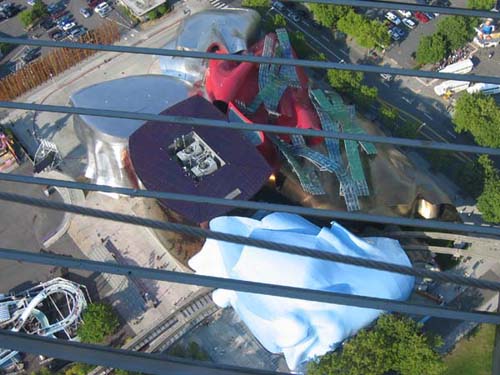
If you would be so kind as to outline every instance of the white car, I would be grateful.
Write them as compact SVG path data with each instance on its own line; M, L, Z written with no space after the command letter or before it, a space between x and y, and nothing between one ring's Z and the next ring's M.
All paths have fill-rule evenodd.
M404 18L402 21L404 25L408 27L410 29L414 29L417 25L412 19L408 18Z
M74 22L71 22L67 23L62 26L62 30L64 31L68 31L72 29L76 26L76 23Z
M395 14L391 12L387 12L389 13L386 13L385 18L396 25L399 25L401 22L400 18L395 15Z
M99 14L101 17L105 17L111 10L111 8L106 2L102 2L95 7L95 12Z
M404 10L398 10L397 12L403 16L403 17L407 18L411 17L412 13L410 11Z
M391 82L394 78L394 76L390 74L386 73L381 73L380 76L381 76L383 80Z

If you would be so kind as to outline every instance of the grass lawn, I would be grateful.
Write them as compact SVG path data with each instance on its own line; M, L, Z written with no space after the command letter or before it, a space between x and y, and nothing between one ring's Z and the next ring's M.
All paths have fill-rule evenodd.
M462 339L451 354L445 357L444 360L448 368L443 375L491 375L491 369L492 353L494 338L495 326L483 324L478 331L473 337Z

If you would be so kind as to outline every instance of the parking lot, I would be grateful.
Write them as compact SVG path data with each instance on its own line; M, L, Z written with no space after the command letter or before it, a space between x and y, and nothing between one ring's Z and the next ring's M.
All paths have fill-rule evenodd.
M91 9L85 0L44 0L49 7L53 4L58 4L63 11L57 11L53 13L61 13L61 17L66 16L71 19L70 21L75 23L75 28L82 26L89 31L98 28L107 19L116 22L125 29L129 27L129 20L125 18L111 5L112 11L104 18L99 16L96 12ZM56 25L47 29L40 24L28 32L23 27L19 18L19 12L14 17L6 19L0 22L0 35L18 37L26 37L49 40L56 30L58 30ZM24 55L29 47L20 46L9 52L0 62L0 77L8 74L19 68L22 64L20 57ZM25 0L8 0L20 11L32 8ZM90 10L90 16L86 19L80 12L81 8L86 8ZM35 55L39 56L48 52L51 48L42 48L40 52ZM60 40L68 39L70 34L66 32Z

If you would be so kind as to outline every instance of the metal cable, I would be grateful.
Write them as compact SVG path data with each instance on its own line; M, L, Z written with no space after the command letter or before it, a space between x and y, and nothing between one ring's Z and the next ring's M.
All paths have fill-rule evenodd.
M337 63L326 61L307 60L259 56L240 54L221 54L205 52L182 50L115 45L110 45L52 41L48 40L21 38L0 37L0 43L17 44L34 46L79 49L136 54L182 57L187 58L194 58L256 63L261 64L273 64L289 66L299 66L311 68L332 69L350 71L358 71L368 73L386 73L394 75L464 81L500 84L500 77L466 74L446 73L398 68L394 68L386 66L366 65L347 63Z
M29 103L0 101L0 108L16 109L70 114L89 115L103 117L130 119L147 121L166 122L188 125L194 125L202 127L210 127L241 130L260 131L281 134L295 134L305 136L344 139L365 142L369 142L411 147L460 152L495 155L500 155L500 149L461 144L453 144L424 140L377 136L366 134L355 134L294 127L287 127L256 123L249 124L243 123L192 117L167 115L153 114L111 110L91 108L74 107Z
M0 248L0 258L25 262L58 266L95 272L115 274L142 279L147 279L231 290L242 292L297 299L309 301L376 309L414 315L431 316L442 318L496 324L500 324L500 315L494 313L474 311L465 311L452 309L439 306L413 303L388 299L301 288L242 280L208 276L148 268L136 266L82 259L76 259L66 256L50 254L39 254L13 249Z
M51 338L44 336L32 335L4 330L0 330L0 340L2 347L21 352L40 354L50 358L56 358L76 362L83 362L95 365L101 365L113 368L119 368L142 373L162 375L230 375L234 374L251 375L292 375L289 374L250 368L245 368L222 364L217 364L207 361L200 361L168 356L164 354L137 352L100 345L86 344L77 342Z
M455 15L460 15L474 17L493 18L497 19L500 18L500 14L497 12L486 10L477 10L465 8L453 7L444 7L424 5L414 4L402 2L373 1L359 0L283 0L282 3L315 3L331 5L343 5L366 8L386 9L397 10L402 9L406 10Z
M210 239L268 249L290 254L315 258L330 261L353 265L385 271L421 277L427 277L435 280L469 286L500 291L500 282L471 278L456 274L431 271L426 269L421 269L373 260L331 253L324 251L295 246L219 232L209 230L177 223L165 222L107 211L45 200L10 193L0 192L0 200L5 200L40 207L69 212L76 214L120 222L179 233L186 235ZM500 229L488 228L495 229L498 233ZM472 227L478 229L483 227Z
M186 194L158 191L116 187L111 186L38 177L20 175L8 173L0 173L0 181L7 181L19 183L42 185L48 185L66 188L119 194L134 197L174 200L206 204L213 204L221 206L278 212L287 212L307 216L356 221L363 221L407 226L430 227L437 223L452 225L454 229L448 229L455 231L470 232L474 226L424 220L403 218L359 213L331 210L262 202L247 201L243 200L219 198L190 194ZM500 228L496 233L500 235Z

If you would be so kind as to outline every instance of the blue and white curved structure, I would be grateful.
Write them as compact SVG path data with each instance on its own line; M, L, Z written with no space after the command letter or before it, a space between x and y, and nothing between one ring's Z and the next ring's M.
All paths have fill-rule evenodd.
M201 251L190 260L189 265L200 274L351 294L400 300L408 299L415 280L409 276L282 253L254 247L232 244L208 239ZM263 346L272 353L283 353L290 368L294 370L302 363L337 347L346 339L375 320L382 312L377 310L275 297L218 289L213 294L213 301L221 307L232 306ZM272 213L260 220L242 217L218 217L210 221L210 229L218 231L287 244L291 244L336 253L406 265L412 265L397 241L386 238L358 238L338 224L333 223L331 228L321 228L294 214Z

